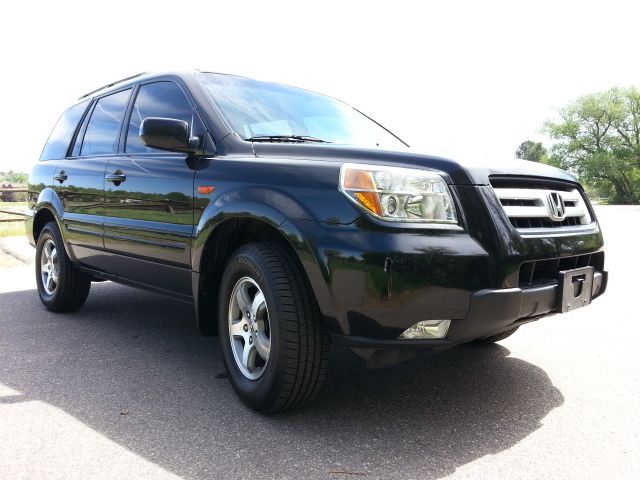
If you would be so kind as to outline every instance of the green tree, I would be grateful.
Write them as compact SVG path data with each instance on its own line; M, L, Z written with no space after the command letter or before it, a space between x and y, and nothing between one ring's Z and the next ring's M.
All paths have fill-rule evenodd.
M550 154L551 162L574 172L588 185L605 194L609 193L613 201L625 203L636 203L640 198L640 89L633 87L627 88L613 88L605 92L591 94L581 97L560 110L560 121L547 121L543 129L557 142L552 148Z
M516 158L527 160L535 162L542 162L546 159L547 155L547 151L541 142L536 142L529 140L525 140L527 141L522 142L518 148L515 153Z
M0 172L0 181L2 181L14 184L25 184L27 181L28 175L24 173L18 172L14 172L12 169L7 172Z

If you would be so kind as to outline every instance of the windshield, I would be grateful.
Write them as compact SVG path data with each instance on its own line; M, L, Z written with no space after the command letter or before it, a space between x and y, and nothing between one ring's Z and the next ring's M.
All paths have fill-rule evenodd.
M258 81L242 77L210 73L199 73L198 77L210 97L217 106L234 131L246 140L259 141L320 141L343 144L397 148L406 146L403 142L373 121L344 103L329 97L301 89L278 84Z

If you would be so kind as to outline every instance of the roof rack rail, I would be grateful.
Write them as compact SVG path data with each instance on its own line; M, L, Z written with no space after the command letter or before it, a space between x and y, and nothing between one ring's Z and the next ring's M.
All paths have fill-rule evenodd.
M108 88L119 83L127 81L136 78L145 74L149 72L142 72L119 80L118 80L91 91L79 97L78 100L80 100L89 96L104 89Z

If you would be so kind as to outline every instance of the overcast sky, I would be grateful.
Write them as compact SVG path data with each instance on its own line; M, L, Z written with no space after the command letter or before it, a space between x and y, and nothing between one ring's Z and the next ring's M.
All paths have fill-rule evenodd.
M553 116L555 110L580 95L619 85L640 85L639 36L640 1L447 1L431 2L398 0L381 2L317 1L174 1L42 2L23 1L4 3L0 25L3 64L0 94L2 145L0 170L30 170L59 114L78 96L111 81L146 70L197 68L243 75L295 85L338 97L378 120L419 151L457 158L476 159L511 158L520 142L527 139L545 140L539 132L542 121Z

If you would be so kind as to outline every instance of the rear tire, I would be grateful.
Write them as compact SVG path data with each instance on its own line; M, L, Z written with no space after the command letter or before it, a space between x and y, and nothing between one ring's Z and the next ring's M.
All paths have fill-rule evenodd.
M75 267L66 253L60 230L55 222L49 222L43 227L38 238L36 249L36 279L39 297L47 309L54 312L68 312L76 310L84 304L89 293L91 282L91 277L82 272Z
M276 243L255 243L243 246L233 253L225 268L220 285L218 320L222 355L232 386L243 401L257 411L271 413L291 408L313 399L325 381L328 361L329 341L320 319L320 315L311 290L296 260L288 250Z
M517 331L519 327L514 327L498 334L478 339L475 340L471 343L480 344L492 344L507 338L513 334Z

